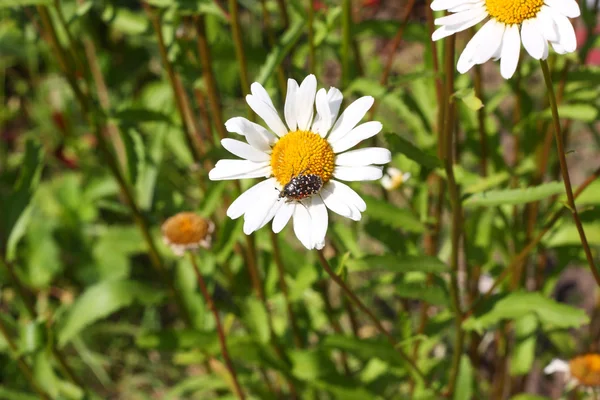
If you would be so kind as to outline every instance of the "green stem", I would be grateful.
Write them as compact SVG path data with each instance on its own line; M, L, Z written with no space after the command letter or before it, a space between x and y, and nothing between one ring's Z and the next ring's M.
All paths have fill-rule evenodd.
M547 89L549 101L552 113L555 137L561 172L567 196L567 202L570 209L579 234L582 245L591 271L598 285L600 286L600 272L595 268L593 257L576 207L566 160L563 138L560 123L557 104L548 64L546 60L540 60L541 65Z
M351 34L351 28L352 18L351 11L352 5L351 0L343 0L342 5L342 34L341 53L342 85L343 89L347 87L350 81L350 51L352 39Z
M316 67L315 44L314 43L314 12L315 14L314 5L314 0L309 0L308 13L308 34L309 56L309 72L313 74L315 73Z
M238 0L229 0L229 9L231 17L231 23L232 33L235 49L236 56L240 69L240 79L242 91L244 94L250 88L250 84L248 74L247 65L241 32L241 25L239 19L239 15Z
M488 175L488 152L487 135L485 127L485 108L481 107L477 112L480 147L481 154L480 155L480 163L481 173L484 177ZM475 94L482 102L484 101L483 94L483 87L481 65L474 65L474 86Z
M0 318L0 332L9 346L13 354L14 352L14 358L17 362L19 368L31 387L38 395L41 399L46 400L51 400L51 398L36 382L32 372L30 368L24 360L17 355L18 349L15 343L10 336L7 328L2 318Z
M461 233L462 213L458 186L453 172L453 160L455 117L454 105L451 97L454 91L455 49L455 36L453 35L445 41L445 74L446 84L444 108L445 106L444 134L443 139L444 145L443 160L448 182L448 189L452 213L451 239L450 276L450 293L455 315L455 339L448 388L448 395L453 396L457 382L464 342L464 333L461 327L462 317L458 279L458 272L459 266L458 262Z
M189 252L190 259L197 279L198 285L207 304L215 320L221 352L227 368L231 376L236 396L241 400L245 400L245 395L239 383L235 369L228 351L224 332L220 317L213 300L207 288L206 284L198 266L196 260L194 253Z
M380 333L384 335L390 344L397 350L400 355L417 375L424 380L425 376L409 355L404 352L392 334L387 331L379 320L367 306L363 303L337 274L333 271L324 255L322 250L318 250L317 253L321 264L325 270L336 284L340 287L348 298L363 312L370 318Z

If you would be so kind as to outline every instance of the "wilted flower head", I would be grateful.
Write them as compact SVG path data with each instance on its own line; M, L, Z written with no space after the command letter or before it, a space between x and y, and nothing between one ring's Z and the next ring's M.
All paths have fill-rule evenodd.
M557 53L563 54L575 51L577 45L574 28L568 18L574 18L580 15L579 7L575 0L434 0L431 4L431 8L436 11L446 10L453 14L435 19L435 25L442 25L432 35L432 40L438 40L469 28L487 19L488 20L471 39L458 60L457 68L460 73L465 73L475 65L484 63L490 59L501 60L500 67L502 76L507 79L514 74L519 60L521 41L529 55L538 60L548 58L549 42Z
M193 212L181 212L165 220L161 228L163 240L172 250L176 255L180 256L184 254L186 250L194 250L200 247L208 249L211 245L213 232L215 227L212 221L205 219Z
M250 234L273 220L272 228L275 233L279 233L293 216L294 233L307 249L323 249L328 223L328 209L340 215L358 221L367 205L354 190L340 181L364 181L381 179L383 165L391 160L391 153L385 148L363 148L351 151L347 151L364 140L374 136L383 129L381 123L375 121L359 124L375 100L370 96L362 97L350 104L338 118L343 96L341 92L335 88L317 90L317 82L314 75L308 75L300 85L294 79L289 79L284 111L285 123L281 119L265 89L258 82L251 85L251 94L246 97L247 103L266 124L270 130L241 117L231 118L225 125L228 131L243 135L247 142L224 138L221 143L229 152L243 159L220 160L209 174L210 180L221 180L255 178L267 178L246 191L233 202L226 213L230 218L235 219L244 215L244 233Z
M578 356L567 362L560 359L553 359L549 365L543 370L547 374L551 374L557 372L562 372L566 374L567 379L570 379L574 384L591 387L595 387L600 386L600 354L592 354L594 353Z
M387 169L386 174L382 177L381 182L382 186L389 191L397 189L410 179L411 175L409 172L404 173L395 167L391 167Z

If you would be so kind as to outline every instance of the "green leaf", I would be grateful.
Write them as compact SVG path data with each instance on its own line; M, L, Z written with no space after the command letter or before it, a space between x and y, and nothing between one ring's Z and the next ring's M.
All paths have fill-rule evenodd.
M270 78L277 66L279 66L283 60L289 53L304 31L305 21L300 19L294 22L294 23L283 35L280 40L271 51L265 60L265 62L261 68L256 81L265 86L266 81Z
M135 301L145 304L155 304L163 298L163 293L154 288L135 281L125 280L119 280L115 281L104 281L90 287L75 301L57 332L58 344L61 348L65 345L85 328L98 320L106 317L118 310L126 307L130 305Z
M7 8L23 6L46 5L52 5L54 1L50 0L0 0L0 8Z
M456 384L456 390L453 399L458 400L471 399L473 395L474 379L474 373L473 368L467 355L462 355L460 362L460 368L459 373Z
M270 339L269 318L266 310L262 302L254 297L245 300L243 307L243 317L248 327L253 335L260 343L264 344L268 343Z
M349 270L354 271L362 271L378 269L395 272L402 273L417 271L432 273L439 273L448 272L448 266L437 258L430 256L399 256L392 254L388 254L380 256L369 256L358 259L349 259L346 264Z
M0 385L0 398L7 400L39 400L39 397L32 395L28 393L18 391L7 388Z
M484 311L483 314L472 316L463 323L464 330L475 330L481 333L485 329L506 319L513 320L521 318L526 315L532 313L537 316L538 320L544 328L577 328L584 324L589 323L589 319L584 310L580 309L564 304L559 303L552 299L546 297L538 292L512 292L500 300L496 301L491 305L491 309Z
M385 136L389 148L393 154L398 153L405 155L408 158L427 168L434 169L442 166L441 162L436 156L426 153L404 138L394 133L387 133Z
M473 88L465 88L455 92L452 96L457 98L463 101L468 108L474 111L476 111L484 107L483 102L476 96Z
M488 191L474 194L463 201L465 208L469 208L483 206L518 205L542 200L551 196L563 193L564 187L562 182L551 182L537 186L519 189L509 189Z
M553 229L551 233L546 235L542 241L543 245L548 248L554 248L564 246L581 246L581 241L577 227L573 224L563 224ZM600 223L596 222L582 223L587 238L590 245L595 246L600 245Z
M30 321L30 322L20 327L19 338L19 354L30 354L44 347L47 341L45 321Z
M417 218L412 212L406 209L397 207L387 202L367 195L362 195L363 199L367 205L367 209L364 213L370 217L377 220L386 225L409 232L420 233L424 232L426 228L424 224L420 221Z
M510 366L510 372L511 376L524 375L528 374L531 370L535 359L535 350L537 338L536 333L538 322L536 318L533 314L527 314L516 320L515 325L516 345L514 349L511 353Z
M567 104L558 106L558 111L560 118L577 120L585 122L593 122L597 121L598 117L598 109L594 105L590 104L585 104ZM551 110L547 109L542 113L542 117L549 119L553 118L552 117Z
M429 285L425 282L400 282L395 285L396 292L400 297L425 301L426 302L435 305L447 307L450 305L448 292L445 286L441 283L438 285Z
M334 334L326 336L322 345L325 348L336 349L345 351L362 360L367 361L373 358L378 358L386 362L391 365L402 367L406 367L406 362L394 348L387 341L379 339L366 339Z
M31 211L30 205L33 195L39 184L43 165L43 154L42 147L32 140L28 140L26 144L24 157L20 164L21 171L17 180L0 213L1 231L6 233L8 237L6 247L6 257L9 262L14 259L17 244L24 235L26 231Z
M220 351L220 349L216 332L203 332L196 329L184 329L180 330L170 329L168 330L162 330L158 332L144 332L136 337L136 345L141 348L146 349L154 349L162 351L169 351L171 352L186 349L198 349L203 350L211 354Z
M550 400L550 398L542 396L530 394L519 394L514 396L509 400Z

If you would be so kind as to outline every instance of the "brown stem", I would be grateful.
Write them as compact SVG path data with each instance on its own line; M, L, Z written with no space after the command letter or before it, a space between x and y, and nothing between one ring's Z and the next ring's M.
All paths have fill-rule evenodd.
M208 307L212 313L215 320L221 351L224 360L233 382L234 387L234 391L237 397L242 400L245 399L245 395L238 381L237 375L229 354L227 347L226 340L220 317L213 300L207 288L206 284L198 266L195 255L191 252L189 252L189 257L192 263L199 287L206 302Z
M364 313L370 318L380 333L384 335L388 341L398 352L411 368L423 381L426 377L414 362L401 348L392 334L387 331L377 317L373 313L354 293L346 284L331 268L321 249L317 253L321 264L332 279L344 292L347 297Z
M484 177L488 175L488 152L487 135L485 127L485 108L481 107L477 112L480 144L480 163L481 173ZM483 94L483 87L482 78L481 65L475 65L474 70L474 86L475 94L482 102L484 101Z

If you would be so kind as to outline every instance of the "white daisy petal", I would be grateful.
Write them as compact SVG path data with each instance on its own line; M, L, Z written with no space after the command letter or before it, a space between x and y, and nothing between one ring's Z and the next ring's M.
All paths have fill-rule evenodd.
M484 32L482 35L481 43L473 57L476 64L481 64L491 59L498 50L502 43L502 39L506 26L505 24L497 22L494 20L490 20L486 26L490 23L490 27L488 31L484 31L485 26L477 33Z
M463 4L466 4L476 2L472 0L434 0L431 4L430 6L433 11L437 11L448 10L448 9L456 7Z
M536 16L534 20L538 28L544 37L547 41L554 42L559 40L558 31L555 23L551 15L547 12L546 7L542 7Z
M381 185L387 190L392 190L394 187L394 182L392 178L388 175L384 175L381 179Z
M285 201L282 201L278 196L274 204L271 208L270 210L256 230L258 230L262 228L272 220L273 220L275 216L276 216L280 209L285 203Z
M521 38L523 45L526 50L534 59L539 60L542 58L544 51L544 47L546 43L541 33L537 30L535 25L530 20L526 20L522 23L521 32Z
M457 63L457 69L460 73L464 73L471 69L475 64L474 58L481 44L487 45L486 41L490 32L495 28L496 23L494 20L490 20L483 25L483 26L470 40L461 54Z
M246 212L246 209L253 207L263 191L274 190L275 192L275 185L276 181L273 177L258 183L241 194L229 207L226 215L232 219L237 219Z
M312 74L307 76L301 84L297 92L296 103L295 108L298 127L299 130L309 130L313 118L315 97L317 84L316 77Z
M320 249L324 248L326 234L328 225L328 217L327 208L320 196L314 196L310 198L310 202L308 206L309 212L311 216L311 239L313 248Z
M332 122L331 111L327 97L327 93L325 89L322 88L317 92L315 101L317 112L317 116L311 130L316 133L318 133L321 137L325 137L327 133L331 127Z
M363 148L336 155L336 165L345 166L364 166L374 164L385 164L391 161L391 153L388 149L382 148Z
M557 54L566 54L568 53L560 43L555 42L551 42L551 44L554 50Z
M337 195L331 186L329 182L320 190L320 195L324 203L329 209L338 214L342 216L350 219L352 215L352 211L348 205L341 196Z
M305 204L301 203L295 205L293 216L293 224L294 232L299 240L306 248L310 250L313 248L313 244L311 240L311 217L307 208Z
M376 180L381 179L382 175L382 167L376 166L348 167L342 166L336 166L334 170L333 176L338 179L348 181L365 181Z
M255 82L251 84L251 95L268 105L271 108L275 110L275 108L269 95L265 88L259 83Z
M268 177L271 173L271 168L268 162L264 162L258 163L246 160L219 160L214 167L209 173L209 180L222 180L241 179L263 177Z
M374 98L370 96L365 96L356 100L346 108L334 125L328 139L332 144L341 139L357 125L374 103Z
M255 231L272 219L274 215L272 211L278 199L279 193L275 190L262 190L257 200L252 207L248 208L245 212L243 230L246 235L248 235ZM266 219L267 221L263 223Z
M366 204L362 198L351 188L347 185L341 182L334 180L332 180L327 183L332 188L331 190L337 193L339 192L339 195L342 196L348 205L352 205L362 212L366 211Z
M432 40L435 41L451 35L455 33L463 31L477 24L489 16L488 15L487 10L483 9L480 9L476 16L460 24L452 25L445 25L437 29L432 35ZM470 11L470 7L466 9Z
M462 4L451 8L447 10L452 13L462 12L467 10L476 8L478 6L485 5L485 1L480 0L475 3L468 3Z
M559 43L562 48L567 52L571 52L575 51L577 47L577 43L574 29L571 23L568 18L553 9L548 6L548 10L556 25L558 31L559 39Z
M241 158L251 161L257 162L268 161L270 160L270 156L263 152L244 142L232 139L226 138L221 140L221 143L224 148L233 154Z
M295 131L297 128L297 123L296 100L298 88L298 83L293 79L288 79L288 83L286 96L284 108L284 114L286 122L290 131Z
M248 120L242 117L235 117L228 120L225 124L227 131L237 133L244 136L250 145L259 150L269 153L271 152L271 146L277 141L277 137L263 127Z
M448 26L457 25L461 25L473 19L479 17L483 13L485 13L485 6L478 6L475 8L470 8L465 11L452 14L439 18L435 19L435 25L441 25Z
M545 0L545 4L559 12L565 16L571 18L575 18L580 16L580 9L576 1L572 0Z
M569 373L570 371L569 365L566 361L559 359L553 359L544 369L544 373L547 374L552 374L558 372L562 372Z
M332 149L336 154L344 151L354 146L360 142L375 135L380 132L382 128L382 124L377 121L369 121L358 126L353 129L340 140L334 143L329 142L332 146Z
M500 69L502 77L506 79L511 78L516 70L518 64L520 52L520 37L518 27L516 24L511 26L507 27L502 40Z
M327 99L329 104L331 116L331 122L335 121L338 115L341 104L343 100L343 95L341 91L335 87L331 87L327 93Z
M289 220L294 212L295 203L291 202L287 202L283 200L279 200L282 204L278 210L273 220L272 229L274 233L279 233L287 224Z
M267 103L260 97L253 95L247 95L246 100L248 104L252 109L269 127L274 133L281 137L285 135L288 131L288 130L281 120L277 112L273 107L271 102Z

